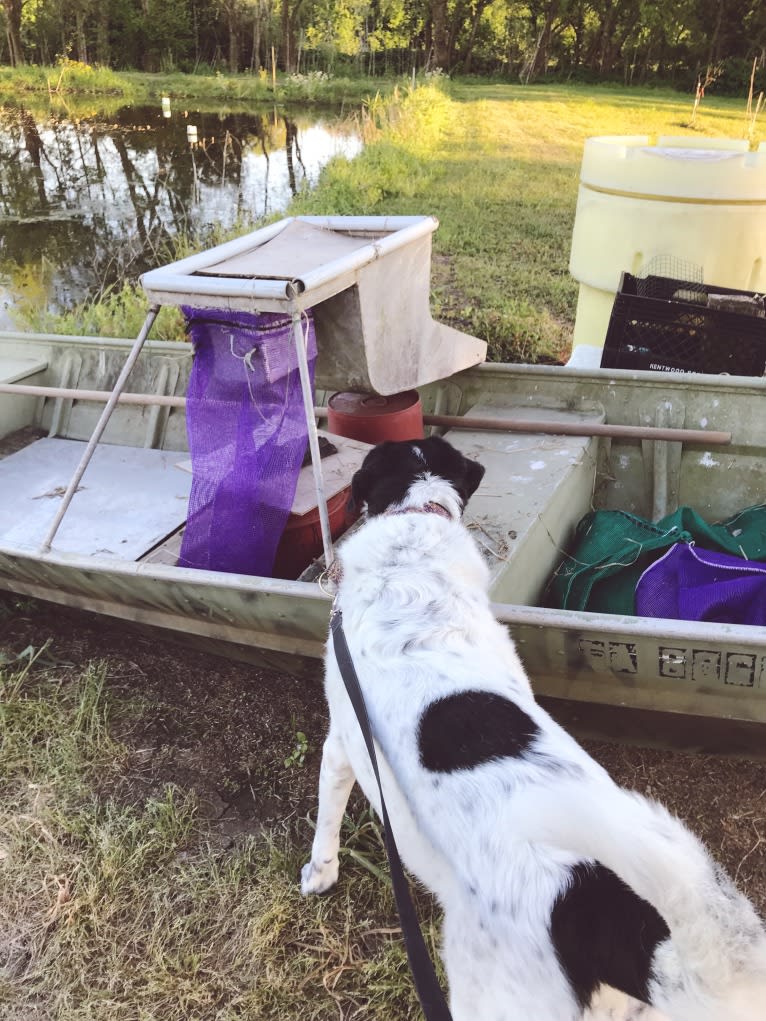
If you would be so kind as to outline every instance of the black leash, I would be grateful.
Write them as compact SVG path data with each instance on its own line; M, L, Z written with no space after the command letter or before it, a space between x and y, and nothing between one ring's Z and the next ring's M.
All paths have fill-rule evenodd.
M408 957L416 989L426 1021L453 1021L423 938L386 809L370 724L364 700L342 626L342 616L340 610L333 610L330 623L336 660L348 694L356 714L370 758L379 789L386 850L389 862L393 888Z

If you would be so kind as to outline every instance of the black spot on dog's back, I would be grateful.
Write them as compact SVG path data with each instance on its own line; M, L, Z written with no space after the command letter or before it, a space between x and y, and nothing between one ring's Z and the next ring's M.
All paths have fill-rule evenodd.
M553 907L550 926L551 936L558 958L580 1004L586 1008L600 984L608 984L647 1004L653 954L658 944L669 937L669 929L657 911L604 866L581 863L572 868L571 886L557 898Z
M481 691L463 691L431 703L425 710L419 724L418 740L421 764L430 771L447 773L462 769L470 769L493 760L522 755L538 732L538 727L530 717L512 701L496 693Z

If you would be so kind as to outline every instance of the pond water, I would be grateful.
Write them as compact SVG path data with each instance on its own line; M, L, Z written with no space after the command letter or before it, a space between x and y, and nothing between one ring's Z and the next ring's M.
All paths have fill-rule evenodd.
M52 310L61 310L122 280L168 260L166 242L182 233L203 248L219 228L251 227L262 217L283 210L296 193L315 184L322 167L335 155L355 156L362 143L347 120L334 113L293 114L275 110L231 109L224 111L200 110L174 102L168 106L124 107L108 114L38 111L23 106L0 107L0 315L8 328L7 306L18 295Z

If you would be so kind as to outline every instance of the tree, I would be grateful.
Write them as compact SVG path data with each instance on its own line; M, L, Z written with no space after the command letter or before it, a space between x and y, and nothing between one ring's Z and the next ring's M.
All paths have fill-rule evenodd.
M16 66L27 61L52 64L60 54L119 67L196 69L200 64L225 63L231 71L270 65L272 43L279 45L279 65L287 72L298 71L304 52L313 66L331 71L340 60L353 60L367 72L412 70L413 65L464 71L501 69L526 81L549 74L585 71L594 77L640 83L649 80L671 81L690 88L707 67L724 63L724 72L716 84L746 95L753 57L766 61L766 4L761 0L0 0L8 61Z
M61 17L63 25L68 26L68 42L73 45L74 55L78 61L89 64L88 31L94 11L94 0L66 0L60 5Z
M6 26L6 32L10 64L15 67L25 63L21 39L21 29L23 0L2 0L2 8L5 16Z
M241 0L221 0L221 8L225 15L228 39L228 64L230 72L235 73L240 70L240 59L242 44L243 10Z
M478 27L483 14L494 0L473 0L470 16L470 27L460 54L459 60L459 64L462 70L466 73L470 73L474 48Z
M191 19L188 0L142 0L143 16L141 22L142 52L142 63L145 69L155 71L164 68L173 69L190 48L192 39Z
M431 0L430 9L431 33L431 58L429 62L433 67L447 70L450 65L450 60L447 0Z
M534 0L530 3L533 37L535 41L533 49L522 71L521 79L527 83L541 73L546 73L548 67L550 51L554 33L554 29L566 0Z
M265 44L268 40L270 34L271 20L273 12L271 0L247 0L252 22L251 56L249 64L251 70L267 66L269 62L265 50ZM265 51L262 55L262 45Z

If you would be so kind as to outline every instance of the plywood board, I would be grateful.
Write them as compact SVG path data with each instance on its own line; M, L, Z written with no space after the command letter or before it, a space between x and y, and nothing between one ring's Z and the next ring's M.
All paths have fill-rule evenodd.
M365 456L372 448L371 444L339 436L318 430L318 434L327 438L337 449L337 453L322 459L321 464L326 499L330 499L345 488L350 485L353 474L360 468ZM296 515L303 515L315 508L318 502L314 482L312 465L301 468L291 512Z
M97 447L53 543L53 550L90 556L114 557L120 560L136 560L182 524L186 518L191 477L175 469L180 453L103 444ZM29 550L40 548L85 448L85 442L52 438L43 438L0 461L0 544Z

